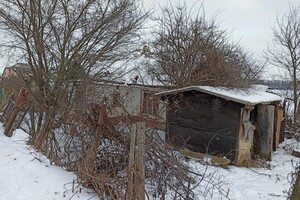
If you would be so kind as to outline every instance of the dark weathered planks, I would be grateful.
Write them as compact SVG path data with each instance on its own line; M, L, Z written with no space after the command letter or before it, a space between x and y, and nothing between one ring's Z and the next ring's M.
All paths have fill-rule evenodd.
M257 133L259 136L259 152L258 152L261 157L268 160L271 160L272 150L273 145L274 127L274 118L275 106L269 105L259 105L258 108L258 112L257 129Z
M167 117L168 129L167 138L169 142L179 148L185 146L192 150L204 153L208 153L216 155L226 156L234 161L236 146L236 140L238 135L240 118L240 110L241 106L240 104L224 100L210 95L200 93L186 92L181 100L176 102L171 100L167 109Z

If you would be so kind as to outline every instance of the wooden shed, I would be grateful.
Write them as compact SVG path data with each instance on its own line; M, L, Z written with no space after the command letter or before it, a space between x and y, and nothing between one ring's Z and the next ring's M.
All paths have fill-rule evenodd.
M166 139L170 144L179 149L184 148L194 151L227 158L237 165L242 165L246 162L258 157L271 161L272 152L283 139L283 110L281 104L281 97L267 92L256 86L248 89L230 89L218 87L200 86L191 86L174 90L158 93L167 104L166 115L167 128L166 133Z

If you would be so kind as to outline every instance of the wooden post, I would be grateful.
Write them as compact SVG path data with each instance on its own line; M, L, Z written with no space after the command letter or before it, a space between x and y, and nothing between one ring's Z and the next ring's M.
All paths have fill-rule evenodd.
M12 113L7 121L5 128L4 134L9 137L13 136L12 135L12 130L11 130L14 123L16 119L18 113L20 109L24 106L28 93L28 91L24 88L22 88L19 93L14 107Z
M293 190L290 198L292 200L299 200L300 196L300 173L298 172L297 176L293 177L297 179L296 180L293 186Z
M282 121L284 117L284 112L282 108L278 106L277 109L277 117L276 121L277 119L276 126L276 132L275 145L275 149L277 148L280 142L280 139L281 135L280 135L282 131L281 130L282 125Z
M145 122L138 122L133 126L133 131L131 137L130 153L129 158L129 172L128 176L129 176L127 192L127 200L144 200L145 198L145 190L144 186L145 172L145 159L144 161L145 153Z
M94 141L92 149L93 153L93 159L95 170L96 172L97 162L97 156L98 152L97 150L103 134L102 130L103 132L105 124L106 122L107 124L107 115L106 108L105 104L101 104L100 106L100 110L99 117L97 123L97 128L96 128Z

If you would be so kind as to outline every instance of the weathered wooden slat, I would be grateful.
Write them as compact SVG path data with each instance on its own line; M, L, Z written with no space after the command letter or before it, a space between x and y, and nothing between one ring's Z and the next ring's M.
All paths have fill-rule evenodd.
M206 154L205 154L194 152L187 150L181 150L180 153L184 156L186 157L200 160L205 161L209 160L209 162L205 162L212 165L217 166L227 167L230 163L231 161L228 159L219 157Z
M278 108L277 111L277 115L276 130L275 148L277 148L280 142L280 138L281 130L282 125L281 124L283 120L284 113L282 108Z
M300 152L295 150L293 150L291 155L296 157L300 158Z

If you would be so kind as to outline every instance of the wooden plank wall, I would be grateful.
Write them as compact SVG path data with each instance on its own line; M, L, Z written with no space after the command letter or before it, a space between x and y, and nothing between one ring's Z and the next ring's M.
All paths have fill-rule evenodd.
M203 153L210 153L214 155L225 156L234 161L237 145L236 141L239 133L240 111L242 105L213 96L201 93L195 93L189 92L184 94L184 98L176 102L176 100L170 101L167 110L167 139L173 146L180 147L184 145L192 150Z

